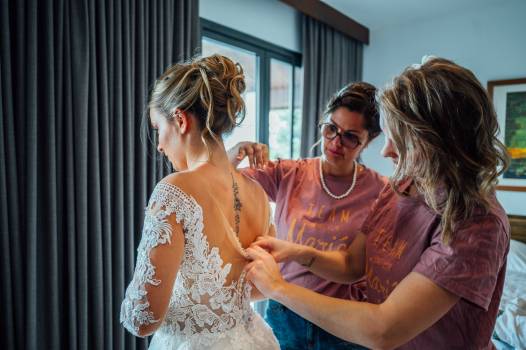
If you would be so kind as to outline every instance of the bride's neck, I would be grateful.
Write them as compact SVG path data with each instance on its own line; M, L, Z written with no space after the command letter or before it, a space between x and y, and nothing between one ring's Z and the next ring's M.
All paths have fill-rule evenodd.
M223 143L220 139L220 141L209 140L208 143L208 147L203 144L204 143L197 144L189 149L186 156L187 158L187 165L189 170L194 169L204 164L204 163L208 163L220 168L228 169L231 166Z

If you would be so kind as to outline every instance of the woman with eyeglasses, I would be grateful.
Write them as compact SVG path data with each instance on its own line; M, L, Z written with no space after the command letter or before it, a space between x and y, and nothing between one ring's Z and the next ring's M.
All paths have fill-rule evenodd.
M254 179L263 187L271 201L275 202L275 221L278 238L304 246L309 246L323 251L346 250L355 238L372 204L386 183L386 179L357 161L362 151L380 132L379 115L375 98L376 88L370 84L360 82L350 84L339 91L328 102L320 128L322 156L297 160L284 160L268 161L268 149L266 145L247 142L239 144L229 151L230 160L236 165L248 155L251 167L240 171ZM266 320L273 329L282 349L324 348L329 349L361 349L362 347L342 340L327 332L275 301L269 301L266 313ZM286 281L331 297L359 300L365 300L363 280L351 285L329 281L312 273L309 269L314 261L306 261L301 265L293 261L282 263L281 272Z
M383 111L385 143L382 154L392 159L396 167L390 181L374 204L358 236L347 252L326 252L274 239L260 238L247 251L253 261L246 266L247 277L264 295L279 302L333 334L347 340L375 349L474 349L496 349L491 340L503 287L510 236L510 226L505 212L495 197L497 178L506 170L509 160L505 146L498 139L499 129L496 114L486 91L471 71L446 59L431 58L405 69L382 94L380 100ZM351 281L366 275L367 302L330 298L285 281L280 275L277 261L292 261L309 264L312 272L336 281Z

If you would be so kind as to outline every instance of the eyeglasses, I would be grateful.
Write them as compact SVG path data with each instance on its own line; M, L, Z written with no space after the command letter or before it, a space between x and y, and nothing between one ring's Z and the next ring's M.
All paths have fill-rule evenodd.
M319 126L322 136L328 140L332 140L338 136L340 137L340 141L342 145L350 149L354 149L362 144L358 136L349 131L344 131L334 124L329 122L321 123Z

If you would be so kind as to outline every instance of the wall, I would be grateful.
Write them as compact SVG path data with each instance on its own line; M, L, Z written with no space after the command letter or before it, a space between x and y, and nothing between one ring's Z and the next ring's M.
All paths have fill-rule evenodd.
M478 8L468 11L385 28L371 32L371 44L364 49L364 80L382 87L409 64L419 63L423 55L429 54L446 57L472 70L485 87L488 80L496 80L526 77L526 21L524 17L526 13L526 0L508 0L497 6ZM364 162L384 174L390 174L393 168L391 163L379 155L383 142L383 137L379 136L379 140L375 140L363 154ZM526 215L526 192L499 192L497 196L509 214Z
M199 12L200 16L207 19L239 31L256 37L293 51L301 52L300 35L301 30L299 13L291 7L277 0L200 0L200 7Z

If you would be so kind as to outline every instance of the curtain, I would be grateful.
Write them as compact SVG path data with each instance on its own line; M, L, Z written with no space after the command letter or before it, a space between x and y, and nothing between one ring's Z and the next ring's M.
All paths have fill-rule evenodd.
M144 128L148 88L169 64L195 55L199 40L198 0L127 0L115 1L93 0L2 0L0 7L0 266L0 349L145 349L148 341L132 337L119 323L120 304L133 272L137 245L140 239L144 207L155 183L168 173L168 164L157 155Z
M302 121L302 134L300 152L302 157L312 156L311 147L319 138L319 131L317 127L326 104L331 96L346 84L362 79L363 55L363 44L324 24L304 14L302 20L304 83ZM315 154L320 154L318 149Z

